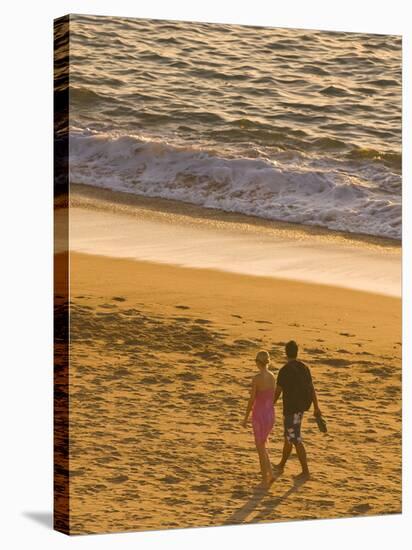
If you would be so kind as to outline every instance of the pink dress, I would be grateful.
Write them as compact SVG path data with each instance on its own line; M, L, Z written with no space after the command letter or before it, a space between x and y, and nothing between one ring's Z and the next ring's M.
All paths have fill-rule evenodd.
M274 388L269 388L265 390L258 390L257 389L252 411L252 425L256 444L266 444L267 438L273 427L275 419L274 404Z

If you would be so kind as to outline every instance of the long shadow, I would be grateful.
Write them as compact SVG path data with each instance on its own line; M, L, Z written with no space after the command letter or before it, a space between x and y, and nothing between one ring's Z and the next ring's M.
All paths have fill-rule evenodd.
M275 509L291 495L299 490L299 487L305 482L295 482L290 488L281 495L277 497L271 499L266 503L264 508L255 516L253 518L249 523L257 523L263 520L269 519L274 520L272 513Z
M254 488L251 498L239 509L234 512L224 523L224 525L232 525L238 523L243 523L244 521L256 507L268 492L268 490L258 486Z
M53 516L52 512L27 511L22 513L22 515L28 518L49 529L53 529Z
M239 509L232 513L232 514L224 523L224 525L230 525L244 523L246 519L256 508L258 504L262 501L264 497L268 495L268 490L258 486L254 490L250 499ZM252 520L246 523L255 523L267 518L265 517L275 509L292 494L298 491L300 486L303 485L304 481L302 482L296 482L286 491L281 495L274 498L270 498L264 509L259 512Z

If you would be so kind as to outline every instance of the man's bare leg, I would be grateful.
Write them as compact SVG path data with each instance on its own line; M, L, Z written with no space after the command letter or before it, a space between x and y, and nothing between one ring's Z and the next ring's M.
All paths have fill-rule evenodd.
M302 442L297 442L295 445L296 450L298 458L300 462L302 468L302 472L296 477L309 477L310 474L307 462L307 458L305 448Z
M283 471L286 463L291 453L292 449L293 446L291 442L290 443L286 437L284 440L284 445L283 449L282 458L280 462L276 465L276 469L281 472Z

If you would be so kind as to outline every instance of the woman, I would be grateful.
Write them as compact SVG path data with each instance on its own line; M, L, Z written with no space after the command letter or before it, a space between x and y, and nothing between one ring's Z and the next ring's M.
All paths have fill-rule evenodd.
M274 404L274 396L276 384L275 376L269 370L270 357L267 351L262 350L257 353L256 360L256 364L260 372L253 377L251 391L243 424L246 428L250 413L252 410L252 423L256 447L258 452L262 477L262 485L267 487L273 482L274 478L266 446L267 438L273 427L275 419Z

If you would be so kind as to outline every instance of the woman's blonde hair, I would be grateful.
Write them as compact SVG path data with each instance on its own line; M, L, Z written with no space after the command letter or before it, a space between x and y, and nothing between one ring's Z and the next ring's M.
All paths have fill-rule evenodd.
M256 362L261 363L259 364L265 365L269 364L270 360L270 356L268 352L266 350L262 350L258 352L256 356Z

